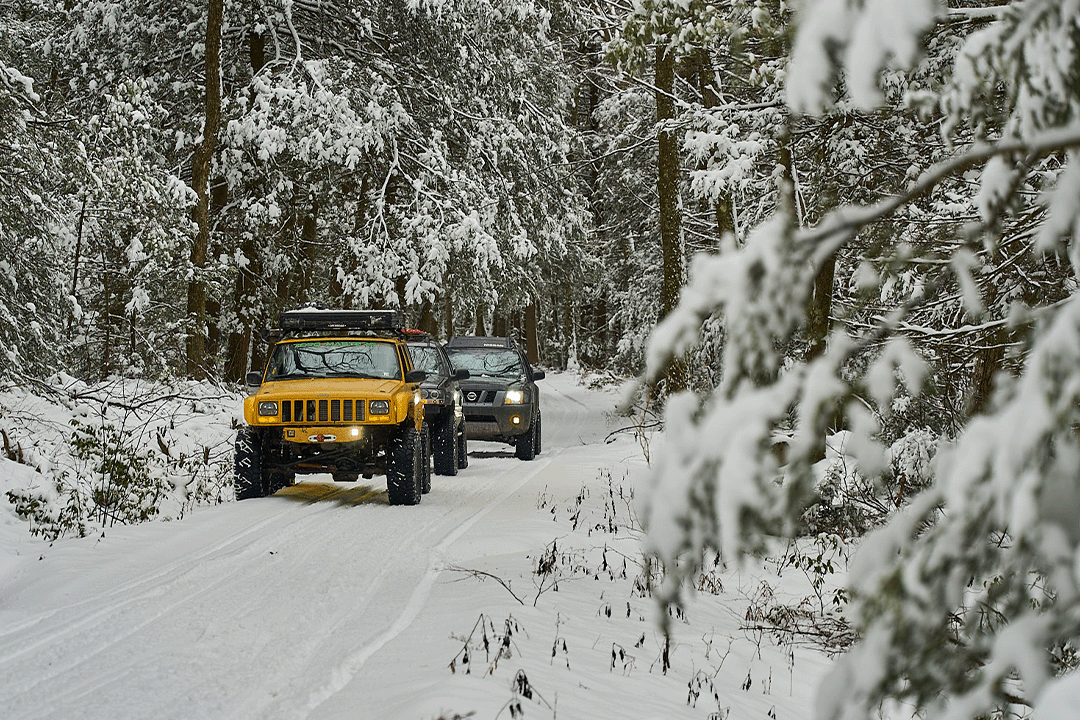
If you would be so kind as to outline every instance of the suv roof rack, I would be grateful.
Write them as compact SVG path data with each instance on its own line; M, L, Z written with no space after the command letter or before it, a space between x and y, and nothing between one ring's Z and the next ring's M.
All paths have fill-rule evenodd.
M350 331L373 332L392 332L399 335L404 324L401 310L318 310L306 308L301 310L288 310L278 315L278 327L263 332L266 339L275 341L288 336L305 334L310 331L314 334L342 334Z
M507 337L459 336L450 339L447 344L447 347L454 348L474 348L478 347L501 348L511 348L515 347L512 339Z

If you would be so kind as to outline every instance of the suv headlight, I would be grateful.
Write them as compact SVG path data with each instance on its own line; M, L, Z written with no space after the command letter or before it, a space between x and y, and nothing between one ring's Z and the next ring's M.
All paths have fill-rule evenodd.
M258 404L258 416L278 416L278 401L260 401Z
M388 400L372 400L369 404L369 413L372 415L385 415L389 414L390 408L390 404Z
M422 391L422 397L426 400L438 401L441 400L442 396L441 390L437 389L426 389Z
M504 399L504 404L523 404L525 397L524 390L515 389L511 389L506 391Z

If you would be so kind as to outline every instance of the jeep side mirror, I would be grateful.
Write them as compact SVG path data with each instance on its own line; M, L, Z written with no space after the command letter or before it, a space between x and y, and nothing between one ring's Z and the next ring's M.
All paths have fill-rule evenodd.
M415 369L406 373L405 380L406 383L421 383L427 378L428 372L421 370Z
M247 386L258 386L261 384L262 374L258 372L253 371L247 373L245 378Z
M453 374L454 379L458 381L469 379L470 375L470 371L466 369L456 369Z
M544 370L537 370L533 369L533 381L538 380L545 379L546 375Z

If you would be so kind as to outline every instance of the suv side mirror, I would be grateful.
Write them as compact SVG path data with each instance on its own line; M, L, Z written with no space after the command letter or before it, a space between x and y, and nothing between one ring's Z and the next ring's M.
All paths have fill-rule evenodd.
M470 371L466 369L459 369L454 371L453 376L454 379L459 381L469 379L470 375Z
M544 370L537 370L533 369L533 381L538 380L545 379L546 375Z
M254 371L246 373L245 380L247 386L252 387L258 387L261 383L262 377L262 373Z
M427 378L428 374L426 371L415 369L406 373L405 380L406 383L421 383Z

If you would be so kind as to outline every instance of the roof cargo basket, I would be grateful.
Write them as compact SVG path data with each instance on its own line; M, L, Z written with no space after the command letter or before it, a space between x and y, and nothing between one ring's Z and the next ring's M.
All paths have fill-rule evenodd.
M447 344L447 347L454 348L514 348L514 343L509 337L463 336L458 336L450 339Z
M363 331L380 330L398 330L404 325L402 313L397 310L331 310L304 309L283 312L279 316L279 328L285 332L359 330Z

